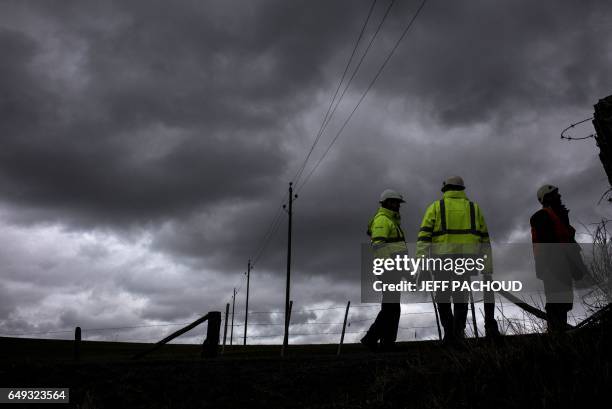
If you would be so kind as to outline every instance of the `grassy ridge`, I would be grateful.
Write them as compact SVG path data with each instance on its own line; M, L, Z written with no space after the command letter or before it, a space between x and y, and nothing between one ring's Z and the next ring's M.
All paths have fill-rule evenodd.
M103 408L193 408L197 407L270 408L304 407L311 408L515 408L588 407L596 397L605 397L611 383L612 338L608 329L594 329L560 337L538 336L508 337L497 343L469 340L461 346L451 348L428 342L400 344L396 353L374 354L365 351L358 345L348 345L342 358L335 357L335 345L293 346L285 359L278 358L279 346L233 347L225 356L211 360L199 361L200 345L169 345L147 360L135 362L126 359L146 344L91 343L82 363L71 363L71 343L58 341L36 348L36 341L0 339L3 364L0 374L1 385L24 386L70 386L72 407ZM45 350L65 355L39 357L35 354L27 358L16 351ZM14 353L8 360L5 354L11 347Z
M74 361L74 341L68 340L49 340L0 337L0 361L20 363L27 362L63 362L68 363ZM81 362L105 362L128 361L137 353L151 348L152 344L146 343L104 342L100 341L81 341ZM169 343L145 358L149 360L199 360L202 349L201 345ZM225 347L224 358L280 357L281 345L232 345ZM333 355L337 354L337 344L304 344L290 346L291 356ZM415 342L398 343L398 351L404 351L420 349L427 345L433 345L428 341L419 341ZM358 344L345 344L342 348L343 354L364 353L363 347Z

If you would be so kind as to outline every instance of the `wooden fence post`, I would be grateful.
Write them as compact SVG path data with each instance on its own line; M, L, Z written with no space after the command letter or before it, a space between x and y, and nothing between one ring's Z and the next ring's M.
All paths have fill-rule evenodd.
M226 306L225 317L224 326L224 330L223 343L222 347L221 354L223 354L225 349L226 343L227 333L228 323L229 307L229 303L227 303Z
M203 342L202 357L211 358L216 357L218 353L218 349L219 341L221 317L221 312L217 311L213 311L208 313L207 339Z
M341 348L343 344L348 315L350 306L350 301L348 301L347 304L344 318L343 325L340 342L338 346L337 352L337 356L339 356L341 352Z
M469 299L471 307L472 320L473 324L473 330L475 337L475 338L479 338L479 336L476 317L473 293L470 287L469 295ZM468 280L470 284L471 282L471 277L468 277Z
M194 328L203 322L209 319L209 316L214 313L219 314L218 319L220 319L220 312L211 312L200 318L195 321L187 326L171 334L162 340L153 345L152 347L133 356L132 359L139 359L150 353L155 351L173 339L185 333ZM218 343L218 337L217 340Z
M81 338L82 340L81 333L81 329L78 325L75 329L74 351L74 360L78 362L79 360L80 362L80 358Z

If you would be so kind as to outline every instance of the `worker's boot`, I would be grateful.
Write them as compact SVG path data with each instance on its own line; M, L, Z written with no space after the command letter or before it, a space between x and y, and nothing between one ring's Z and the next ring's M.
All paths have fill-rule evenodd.
M494 319L486 319L485 322L485 336L488 338L499 338L501 335L498 328L498 324L496 320Z
M454 331L456 340L461 340L465 338L465 331L467 315L468 307L468 303L454 303Z
M454 320L450 304L446 303L439 303L438 308L440 319L442 325L444 330L443 344L453 343L455 339L454 326Z
M451 325L449 326L444 327L444 335L442 340L442 344L445 345L450 345L455 343L456 342L456 338L453 326Z
M369 336L369 334L366 334L362 339L361 337L360 343L366 347L372 352L376 352L378 348L378 342L373 336Z
M378 349L379 352L392 352L396 350L395 346L395 342L387 342L381 341L380 345Z
M495 309L494 292L485 292L484 297L484 301L485 333L486 338L493 339L501 337L497 322L495 318ZM488 276L488 280L491 280L490 276Z

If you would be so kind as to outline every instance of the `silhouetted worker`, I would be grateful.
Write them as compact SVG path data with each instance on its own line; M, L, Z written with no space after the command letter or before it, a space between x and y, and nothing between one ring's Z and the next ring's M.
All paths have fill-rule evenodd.
M397 254L406 254L407 250L404 234L400 225L400 205L405 202L401 194L391 189L388 189L382 192L380 199L380 207L369 223L367 233L371 239L374 258L384 258L393 257ZM377 350L379 340L381 349L386 350L392 349L396 340L401 309L400 303L401 292L383 292L381 309L375 320L364 337L360 341L371 350ZM396 282L396 278L390 271L382 274L382 281L386 283Z
M570 224L568 215L569 211L562 202L558 187L547 184L539 188L537 192L538 201L542 204L542 208L533 214L530 220L536 271L536 277L543 281L546 300L547 332L559 332L567 329L567 314L573 307L573 281L582 279L586 269L580 253L580 248L575 239L575 230Z
M469 200L464 192L465 186L463 179L457 175L445 179L442 187L443 197L428 207L423 218L417 240L416 257L465 258L485 257L483 281L491 281L492 267L492 257L487 226L479 205ZM444 331L444 341L449 342L464 338L468 306L469 291L437 291L435 297ZM485 307L485 330L487 337L499 336L498 326L494 316L494 293L484 292ZM470 280L468 271L461 276L452 271L438 270L433 272L435 281L459 281ZM451 308L451 298L454 305L454 312Z

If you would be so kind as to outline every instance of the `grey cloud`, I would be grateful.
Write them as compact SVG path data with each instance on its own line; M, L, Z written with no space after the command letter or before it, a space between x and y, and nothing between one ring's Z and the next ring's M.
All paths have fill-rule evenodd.
M264 3L241 14L229 7L219 21L214 14L188 3L172 8L162 3L120 3L83 9L82 3L69 3L49 10L43 3L26 10L54 25L60 48L74 38L85 44L77 72L85 78L78 92L66 87L57 90L45 83L44 67L33 65L31 60L46 47L58 47L57 42L35 37L36 30L26 26L21 33L5 34L6 51L19 50L15 58L5 60L6 120L2 160L3 200L27 207L53 209L60 219L79 224L126 224L181 217L225 198L256 200L268 192L268 184L285 171L287 162L284 136L289 120L321 82L321 64L334 50L332 41L325 41L334 25L313 25L315 7L305 13L294 3ZM37 119L19 97L30 93L34 103L47 108ZM318 24L331 23L339 5L316 20ZM19 78L25 67L30 77ZM159 143L169 145L157 153ZM110 18L107 25L101 23L104 17Z
M147 265L139 257L120 274L104 264L114 253L93 244L77 247L78 256L106 275L76 290L68 282L80 272L48 255L5 271L3 277L45 287L54 273L59 279L50 291L122 291L147 300L143 318L177 320L205 307L205 298L220 304L261 244L264 233L315 134L370 3L354 2L167 2L5 2L0 7L0 49L5 57L0 62L0 138L0 194L6 223L24 227L52 223L74 233L105 232L128 242L149 234L151 254L162 253L183 269L178 277ZM402 209L404 229L413 240L426 205L438 198L442 178L459 173L468 181L468 195L482 205L493 239L503 241L518 231L528 238L528 218L537 208L533 193L543 181L559 184L575 222L591 223L610 211L596 203L607 184L592 141L570 144L557 140L560 129L591 114L593 103L612 92L609 2L469 2L429 2L336 145L295 202L293 269L305 304L356 297L353 290L342 289L358 282L359 243L366 241L365 227L376 209L379 192L390 186L404 192L409 201ZM419 3L396 2L375 46L311 160L311 167L340 125ZM281 213L281 224L254 271L254 300L265 311L281 306L286 247L286 215ZM366 39L388 3L379 2ZM329 278L333 285L304 284L319 277ZM2 311L11 311L20 299L7 298ZM257 287L258 279L280 288ZM3 264L14 260L10 254L2 253Z
M608 39L610 35L610 4L602 1L587 1L579 6L570 2L539 2L535 4L520 2L495 3L473 1L449 4L434 2L427 4L419 21L398 52L379 87L393 94L400 91L426 105L440 122L449 127L490 121L530 110L538 112L557 109L561 106L587 107L612 89L612 79L607 68L611 63L612 51Z

